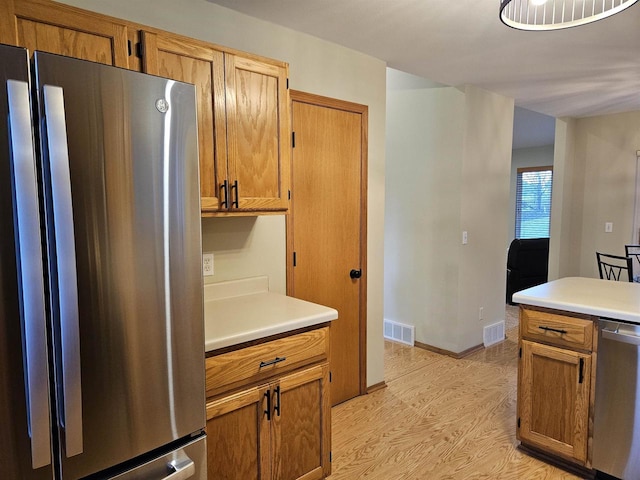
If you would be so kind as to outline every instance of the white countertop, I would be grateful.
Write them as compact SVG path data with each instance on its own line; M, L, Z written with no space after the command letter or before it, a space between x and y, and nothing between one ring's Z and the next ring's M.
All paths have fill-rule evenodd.
M523 290L514 294L513 301L517 303L562 310L572 312L628 321L640 324L640 283L622 282L580 277L567 277Z
M256 277L252 278L204 285L205 352L290 331L338 319L338 313L335 309L269 291L267 277Z

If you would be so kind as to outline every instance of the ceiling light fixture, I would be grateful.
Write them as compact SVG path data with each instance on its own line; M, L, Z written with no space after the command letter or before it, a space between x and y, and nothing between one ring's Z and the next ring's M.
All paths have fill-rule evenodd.
M608 17L622 11L635 4L638 0L500 0L500 18L503 23L514 28L524 30L556 30L586 24Z

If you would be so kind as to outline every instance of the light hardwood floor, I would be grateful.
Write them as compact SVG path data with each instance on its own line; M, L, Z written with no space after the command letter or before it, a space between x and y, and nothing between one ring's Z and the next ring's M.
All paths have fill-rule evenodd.
M507 340L460 360L391 342L385 342L385 380L388 388L353 399L332 409L333 451L332 474L328 480L378 479L383 480L417 479L422 480L468 479L505 480L513 479L532 480L540 479L567 480L580 478L531 457L516 449L518 443L515 437L517 360L517 307L507 306Z

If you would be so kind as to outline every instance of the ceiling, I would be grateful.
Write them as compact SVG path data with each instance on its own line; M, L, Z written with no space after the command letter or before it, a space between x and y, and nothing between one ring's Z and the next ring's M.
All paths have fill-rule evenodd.
M511 29L500 22L498 14L500 0L208 0L217 4L351 48L385 61L390 67L450 86L472 85L513 98L517 106L554 117L580 117L640 110L640 2L617 15L591 24L564 30L545 32L528 32Z

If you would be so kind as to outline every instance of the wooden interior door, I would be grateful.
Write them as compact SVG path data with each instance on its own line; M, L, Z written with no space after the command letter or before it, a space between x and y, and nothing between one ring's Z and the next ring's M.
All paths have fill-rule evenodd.
M340 318L332 322L330 339L331 404L334 405L364 393L366 388L366 188L366 155L367 107L299 92L291 92L292 102L293 128L295 136L292 165L292 204L287 226L288 270L287 289L289 295L335 308ZM360 271L361 278L351 278L351 270Z

